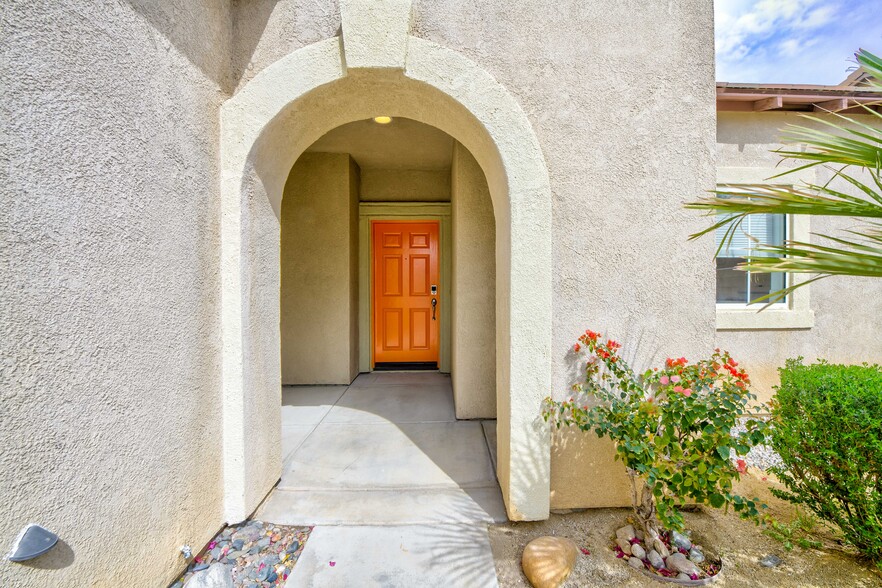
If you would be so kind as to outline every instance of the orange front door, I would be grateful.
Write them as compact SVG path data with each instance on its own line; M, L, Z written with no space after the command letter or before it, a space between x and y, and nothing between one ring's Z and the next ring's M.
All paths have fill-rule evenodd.
M372 225L373 291L373 365L392 363L412 363L429 364L438 362L440 313L439 254L439 222L375 221Z

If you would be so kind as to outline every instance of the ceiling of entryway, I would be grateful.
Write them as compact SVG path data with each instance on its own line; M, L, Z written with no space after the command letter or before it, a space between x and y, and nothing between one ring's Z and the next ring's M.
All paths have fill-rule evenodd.
M384 125L376 123L372 119L353 122L336 128L323 136L306 150L312 152L349 153L361 168L398 169L447 169L451 165L453 138L437 128L407 118L395 118L392 123Z

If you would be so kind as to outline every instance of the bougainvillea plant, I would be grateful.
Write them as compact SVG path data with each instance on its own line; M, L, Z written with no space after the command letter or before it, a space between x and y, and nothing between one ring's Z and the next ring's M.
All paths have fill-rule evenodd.
M543 410L544 418L558 427L574 426L613 439L617 459L623 462L631 481L633 507L638 521L648 535L655 535L664 529L682 532L684 520L678 508L688 503L732 508L743 517L758 520L760 503L733 493L733 483L746 469L743 459L731 460L732 455L741 456L765 439L765 421L748 416L750 412L761 413L761 406L747 407L756 397L749 392L749 377L728 354L717 349L710 358L691 363L684 358L668 359L663 367L636 374L621 357L619 342L602 339L601 334L588 330L572 348L576 354L586 357L585 383L574 386L574 396L561 402L546 398ZM734 432L743 416L744 429Z

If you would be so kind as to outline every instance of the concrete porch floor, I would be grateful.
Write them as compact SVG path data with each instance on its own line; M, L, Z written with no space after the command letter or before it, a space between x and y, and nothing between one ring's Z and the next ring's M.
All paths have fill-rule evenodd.
M287 386L283 388L282 424L284 465L280 483L255 516L273 523L316 526L287 584L288 588L304 586L497 586L486 525L507 520L495 473L495 421L456 421L449 375L431 372L363 373L349 386Z

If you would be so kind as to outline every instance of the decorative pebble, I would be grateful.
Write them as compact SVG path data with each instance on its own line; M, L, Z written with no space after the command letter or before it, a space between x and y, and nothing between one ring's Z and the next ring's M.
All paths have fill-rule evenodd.
M615 531L616 539L616 543L624 553L630 555L631 553L631 540L636 538L636 534L633 525L627 525L620 528Z
M682 554L678 552L672 554L665 559L667 568L677 572L681 572L691 576L692 575L699 575L701 572L699 568Z
M659 569L665 569L665 561L657 551L653 549L648 552L647 557L648 561L654 568Z
M705 559L704 555L695 545L689 551L689 559L695 563L698 564L702 563Z
M676 577L676 579L681 580L691 580L692 578L687 574L680 572Z
M772 568L779 566L782 562L780 558L774 555L770 554L763 557L760 561L760 563L763 567Z
M564 582L571 572L575 564L578 553L577 546L570 540L558 537L544 536L530 541L524 549L521 562L524 573L534 588L557 588Z
M196 572L185 582L185 588L233 588L234 586L230 570L225 565L216 563L204 570Z
M661 538L655 538L652 543L652 548L659 553L662 558L666 558L670 555L670 551L667 546L662 540Z
M632 557L628 559L628 563L631 567L635 569L640 570L644 569L645 567L642 561L636 557Z
M671 543L675 546L687 550L687 551L692 548L692 543L687 536L676 531L671 532Z
M631 551L633 556L641 560L646 559L646 552L642 545L636 543L631 546Z
M259 521L249 521L238 525L225 528L206 545L206 551L188 567L181 579L171 588L212 588L228 586L219 570L212 570L217 566L226 572L233 586L247 588L281 588L285 584L291 568L299 557L312 528L266 525ZM207 572L218 577L219 584L205 584Z

